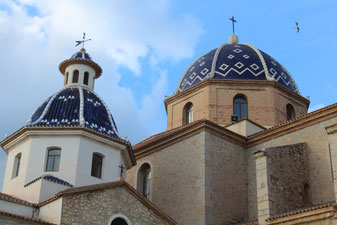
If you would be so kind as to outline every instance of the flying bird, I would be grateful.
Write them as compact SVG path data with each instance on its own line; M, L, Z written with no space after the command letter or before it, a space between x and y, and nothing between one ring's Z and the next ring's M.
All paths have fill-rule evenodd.
M300 30L298 22L295 22L297 31L297 33L299 33L299 29Z

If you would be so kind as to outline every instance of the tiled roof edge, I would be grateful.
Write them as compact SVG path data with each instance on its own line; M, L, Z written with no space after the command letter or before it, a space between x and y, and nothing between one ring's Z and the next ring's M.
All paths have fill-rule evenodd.
M31 203L22 199L15 197L14 196L3 193L0 192L0 200L2 200L15 203L28 206L33 207L37 207L37 204Z
M3 211L0 210L0 215L2 215L14 218L20 220L22 220L30 222L34 222L34 224L38 224L51 225L57 225L52 223L51 223L38 219L31 218L24 216Z

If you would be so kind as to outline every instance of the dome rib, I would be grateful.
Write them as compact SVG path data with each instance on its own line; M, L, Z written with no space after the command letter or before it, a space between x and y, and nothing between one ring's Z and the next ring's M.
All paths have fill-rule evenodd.
M229 44L225 43L221 45L217 48L217 49L214 56L212 63L211 74L210 78L213 78L215 74L216 66L218 58L219 55L222 49L227 45Z

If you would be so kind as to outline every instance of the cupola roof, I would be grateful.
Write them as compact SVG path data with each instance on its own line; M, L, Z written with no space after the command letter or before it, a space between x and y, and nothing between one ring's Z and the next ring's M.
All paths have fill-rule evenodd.
M62 89L50 97L39 106L27 123L26 126L32 127L85 127L100 133L116 138L121 139L118 134L118 131L114 120L109 110L100 97L92 91L81 87L68 87Z
M298 88L290 73L276 60L273 57L249 44L245 43L239 44L237 36L233 34L229 39L229 43L223 44L217 48L203 55L196 60L187 68L180 81L177 88L176 93L179 93L207 79L224 79L247 80L263 80L274 81L296 93L299 94Z

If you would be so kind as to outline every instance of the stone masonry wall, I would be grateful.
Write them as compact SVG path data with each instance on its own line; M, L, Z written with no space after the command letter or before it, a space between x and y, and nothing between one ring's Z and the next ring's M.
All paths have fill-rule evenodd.
M310 205L309 186L305 186L309 184L306 145L302 143L303 144L298 144L269 148L265 150L267 154L267 171L269 182L268 181L269 189L269 199L271 204L270 209L270 214L274 215L279 213L297 209Z
M291 133L286 134L277 138L265 142L247 149L246 151L248 182L248 195L249 219L257 219L257 207L255 161L253 153L259 150L277 146L279 146L300 143L306 143L307 147L308 161L309 183L311 194L312 203L316 204L329 201L335 199L334 194L329 152L329 140L325 128L330 125L337 123L337 118L333 118L322 122Z
M63 197L63 202L61 224L64 225L99 225L108 224L110 218L116 214L121 214L127 217L133 225L168 225L169 223L165 221L142 203L128 191L122 187L115 187L110 189L94 191L95 192L85 192L73 195Z
M206 133L206 162L205 166L206 172L206 224L219 225L232 223L236 223L248 220L247 191L247 183L246 164L244 148L234 144L226 140L207 132Z
M127 170L126 181L136 188L137 176L138 170L144 163L148 163L151 167L151 201L176 221L178 225L205 225L205 132L201 132L180 142L176 143L149 155L137 160L137 165L131 169Z

